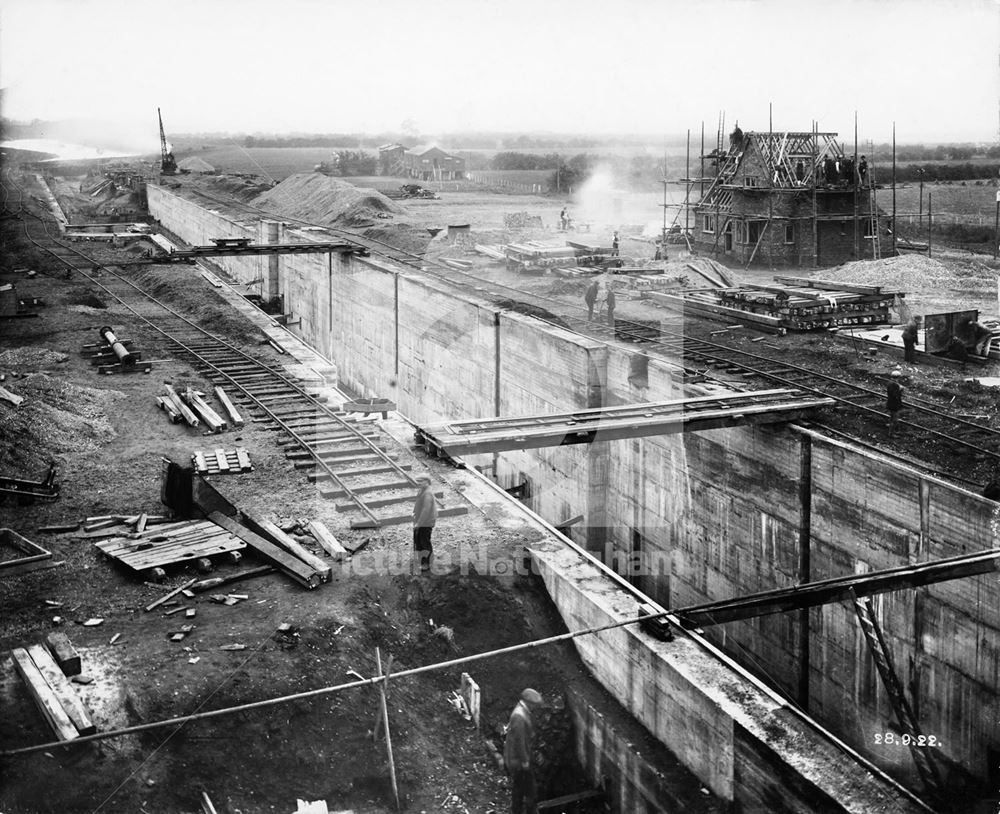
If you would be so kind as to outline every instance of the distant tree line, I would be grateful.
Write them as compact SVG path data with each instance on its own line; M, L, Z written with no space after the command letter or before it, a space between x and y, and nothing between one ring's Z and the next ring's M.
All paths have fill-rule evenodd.
M1000 163L974 163L970 162L907 164L899 165L898 160L895 174L897 183L908 182L919 182L921 179L926 182L945 181L959 181L979 179L996 179L1000 170ZM877 169L877 180L884 185L892 182L892 164L884 161Z
M326 174L336 176L369 176L377 174L378 166L378 158L373 154L360 150L356 151L350 150L339 150L334 155L332 159L321 164L319 169Z

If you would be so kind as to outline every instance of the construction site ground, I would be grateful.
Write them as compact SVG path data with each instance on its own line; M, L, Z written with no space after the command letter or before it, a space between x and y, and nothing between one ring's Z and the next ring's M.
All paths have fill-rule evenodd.
M19 239L16 219L3 223L4 257L0 282L15 282L19 295L44 299L40 318L4 321L0 365L8 389L26 398L18 408L0 401L0 473L35 478L54 460L59 468L60 497L52 503L0 504L0 522L53 552L50 566L0 580L0 742L5 750L54 740L11 664L10 649L40 642L49 631L63 630L80 652L91 683L77 687L102 731L324 687L375 674L376 646L397 671L563 632L565 628L537 578L451 569L426 576L380 574L374 564L387 557L407 558L411 543L409 525L353 533L280 452L273 432L256 423L215 436L169 422L153 401L165 382L207 390L209 383L172 354L167 341L98 289L31 252ZM379 697L367 688L70 748L59 747L6 759L0 765L0 810L6 813L51 811L174 812L198 810L202 790L221 812L294 811L296 799L327 800L332 810L393 811L384 742L371 741ZM226 589L249 595L233 607L212 603L203 593L185 604L196 609L195 629L182 643L168 641L179 622L143 607L197 575L193 568L169 570L165 583L155 585L105 559L91 541L37 532L37 528L107 514L159 513L161 458L187 462L195 449L246 446L255 471L211 480L234 503L275 518L322 519L342 540L358 534L374 537L345 573L335 568L333 582L308 592L275 573ZM481 735L448 703L462 667L391 682L389 705L397 775L404 811L498 812L508 807L508 782L486 741L502 748L501 729L522 688L533 685L547 696L539 742L543 796L579 790L584 782L573 762L564 692L572 689L607 710L615 704L587 674L568 643L475 663L467 668L484 692ZM455 555L460 544L478 540L481 562L509 562L519 546L544 533L487 491L470 475L421 458L414 465L431 473L437 486L470 496L470 514L438 523L435 552ZM132 271L135 281L240 346L280 362L256 328L242 320L192 268L171 266ZM150 374L100 376L78 352L106 323L117 329L155 363ZM618 707L620 730L670 776L688 811L722 810L691 775ZM135 254L88 246L87 251L105 262ZM227 575L252 563L249 556L241 565L218 564L212 575ZM389 420L387 428L405 438L409 426ZM38 269L35 279L11 272L17 267ZM294 626L292 636L275 633L283 622Z
M37 527L105 514L159 513L160 458L186 461L196 449L245 446L256 468L252 473L214 478L213 483L234 502L277 518L309 517L325 521L338 535L354 535L282 455L272 432L259 423L215 437L169 423L153 402L165 381L207 389L208 383L170 353L170 344L77 276L66 278L55 262L35 257L16 239L18 222L6 218L1 280L48 302L39 318L1 322L0 372L8 373L4 385L27 399L18 409L0 400L0 474L38 478L52 458L59 465L61 496L53 504L0 505L0 527L10 527L54 552L52 567L0 581L0 662L4 713L0 718L0 743L9 748L51 741L51 734L13 670L8 652L62 628L80 649L92 683L80 689L104 729L252 701L349 681L348 670L374 675L376 645L394 658L394 670L471 654L565 630L542 588L534 578L447 574L426 577L336 574L333 583L309 593L275 574L233 588L250 596L235 606L216 605L199 596L195 631L181 644L167 641L177 622L141 608L196 574L172 571L164 585L147 584L104 559L90 541L36 533ZM332 807L375 813L392 809L384 744L371 743L378 696L364 689L67 750L56 748L0 763L0 811L195 811L203 789L223 812L293 811L296 799L327 799ZM393 683L390 704L397 770L406 810L487 812L507 806L507 783L484 740L502 745L499 731L522 687L535 685L549 699L541 746L548 756L567 755L563 691L567 686L611 704L566 645L478 663L468 670L483 688L485 719L481 737L451 706L447 695L458 687L460 668ZM885 376L899 367L909 391L948 410L998 420L996 390L964 381L969 374L951 366L906 366L888 353L866 353L828 333L766 337L745 329L714 335L721 324L687 319L684 331L775 356L793 353L797 362L883 387ZM553 298L552 310L579 313L586 280L520 275L472 251L472 244L536 238L565 239L553 228L562 201L518 195L517 212L533 204L547 229L523 232L504 231L501 215L489 214L489 193L477 193L469 212L454 204L442 223L476 223L470 244L431 241L427 256L472 260L474 277ZM151 267L134 274L138 282L256 354L271 354L260 333L224 304L195 270L185 267ZM468 516L440 523L434 541L440 552L474 538L500 558L542 531L503 507L474 499ZM943 255L941 264L968 288L937 281L924 293L934 310L981 307L988 316L995 312L995 264L982 258ZM99 376L77 353L106 323L120 328L156 364L149 375ZM893 439L865 430L861 439L925 462L962 451L932 448L904 433ZM657 762L674 777L689 811L721 809L682 768L662 753ZM358 560L410 550L408 525L377 534ZM583 780L553 758L543 771L551 794L564 793ZM471 495L477 490L467 475L419 460L445 488ZM667 313L641 300L619 295L617 316L659 320ZM652 243L625 235L621 254L645 261L652 256ZM967 461L970 486L997 475L991 461ZM666 274L684 274L688 258L672 245ZM736 269L737 280L768 280L776 272ZM105 261L134 253L86 247ZM642 742L643 731L621 711L621 727L635 726L634 743ZM39 269L33 281L11 271L19 266ZM282 622L296 626L295 636L274 635ZM492 196L497 207L512 206L511 196ZM217 575L239 570L240 566L219 565ZM226 644L244 644L243 651L219 650ZM91 617L105 620L95 627L81 625ZM825 278L830 271L797 270ZM845 418L842 432L857 434Z

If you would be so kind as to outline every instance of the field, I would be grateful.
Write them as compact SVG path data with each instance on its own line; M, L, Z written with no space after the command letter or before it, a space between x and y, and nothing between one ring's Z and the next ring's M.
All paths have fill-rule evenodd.
M933 211L935 224L959 222L971 225L993 225L995 214L997 188L989 181L978 187L974 181L933 184L924 183L922 209L925 219L929 208ZM918 184L909 184L904 187L896 187L896 206L898 217L902 220L911 216L916 218L921 209L920 200L920 189ZM878 204L887 211L892 211L892 189L878 190Z
M197 155L221 172L228 173L245 173L254 174L280 181L296 173L312 171L317 164L329 160L335 151L329 148L292 147L284 148L246 148L234 142L231 146L216 147L202 151L178 151L178 161L190 155Z

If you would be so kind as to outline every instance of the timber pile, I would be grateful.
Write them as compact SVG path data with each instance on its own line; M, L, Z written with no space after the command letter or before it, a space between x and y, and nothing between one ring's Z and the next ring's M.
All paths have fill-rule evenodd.
M758 326L765 325L800 331L820 330L852 325L889 323L890 309L895 299L903 294L884 290L878 285L847 284L829 281L778 276L773 285L748 285L687 292L682 298L685 305L702 315L744 320Z
M109 557L134 570L158 579L165 577L164 567L180 564L197 563L204 570L211 570L211 558L226 555L235 561L238 552L246 547L246 543L228 528L210 521L183 521L167 524L139 533L105 539L95 543L96 547Z
M253 471L254 467L251 462L246 448L240 447L229 450L220 448L207 452L197 451L192 454L192 461L197 473L206 475L225 474L235 474Z
M505 244L502 248L508 268L526 273L542 273L548 270L596 266L609 259L611 249L577 242L568 242L564 245L541 241L526 241L522 243Z
M41 645L35 644L25 648L13 648L12 655L15 666L37 706L59 740L71 741L81 736L95 733L96 729L89 712L67 677L79 672L79 659L65 663L56 661L60 658L56 649L51 652ZM49 647L54 649L50 636Z

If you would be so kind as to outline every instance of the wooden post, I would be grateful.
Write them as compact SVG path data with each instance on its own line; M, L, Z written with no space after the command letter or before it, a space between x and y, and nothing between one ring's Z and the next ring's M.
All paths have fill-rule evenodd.
M382 718L385 731L387 754L389 762L390 776L393 793L397 811L400 811L400 804L395 769L390 731L388 717L386 691L388 676L386 676L385 682L381 683L379 689ZM378 676L383 677L380 649L376 646L376 657Z
M892 238L891 244L892 248L892 256L896 256L897 211L896 198L896 143L895 122L893 122L892 139Z
M995 261L998 257L998 249L1000 249L997 242L1000 242L1000 192L997 193L995 224L995 228L993 258Z
M928 225L927 229L928 251L928 257L931 258L932 248L932 239L931 235L932 223L932 193L928 192Z
M800 454L799 504L800 508L798 582L807 583L811 581L811 506L812 438L802 435ZM802 608L798 614L798 646L799 652L798 703L803 712L808 710L810 693L809 688L810 658L810 608Z

